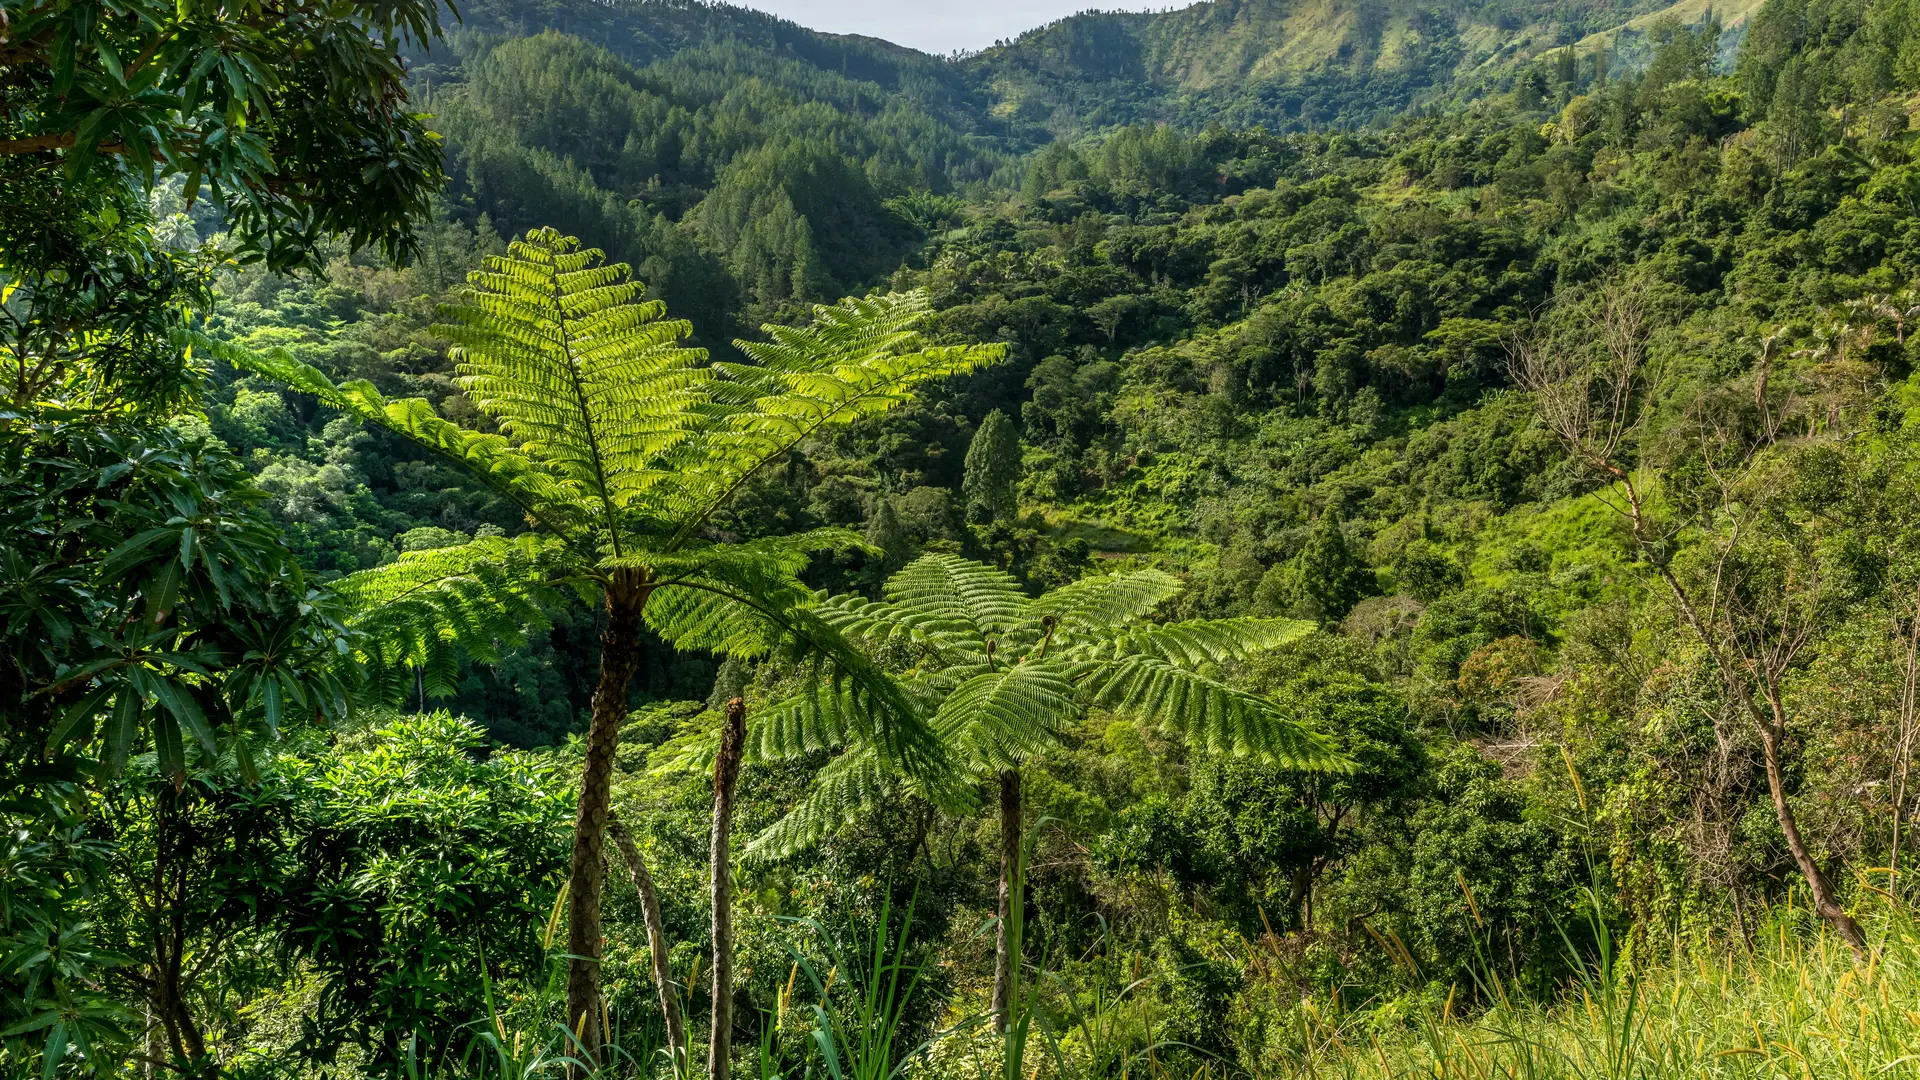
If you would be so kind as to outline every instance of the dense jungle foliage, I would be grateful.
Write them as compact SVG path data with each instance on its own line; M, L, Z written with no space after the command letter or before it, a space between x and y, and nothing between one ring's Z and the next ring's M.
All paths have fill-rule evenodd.
M977 55L939 58L698 2L299 7L331 53L265 9L40 0L7 7L0 306L0 1064L6 1075L865 1077L1914 1075L1919 950L1908 904L1910 765L1920 718L1920 345L1920 16L1911 0L1771 0L1762 7L1209 3L1151 15L1079 15Z

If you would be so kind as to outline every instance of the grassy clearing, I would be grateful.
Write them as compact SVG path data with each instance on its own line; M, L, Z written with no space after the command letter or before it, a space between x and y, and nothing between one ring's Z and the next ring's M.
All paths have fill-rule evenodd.
M1254 1077L1420 1077L1441 1080L1665 1080L1669 1078L1875 1078L1920 1076L1920 938L1911 911L1882 911L1872 921L1877 950L1862 961L1831 937L1794 924L1804 922L1786 911L1749 951L1681 952L1659 961L1626 964L1604 957L1595 960L1558 1005L1546 1007L1505 1000L1497 982L1488 987L1499 1004L1473 1019L1454 1018L1449 1004L1419 1010L1407 1021L1384 1025L1379 1012L1334 1016L1303 1002L1296 1044L1243 1064Z

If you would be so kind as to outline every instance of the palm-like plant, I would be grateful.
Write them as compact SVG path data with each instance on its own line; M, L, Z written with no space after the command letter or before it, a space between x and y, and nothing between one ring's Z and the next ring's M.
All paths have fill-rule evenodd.
M930 553L889 578L878 603L854 596L825 600L816 611L823 621L894 669L945 750L946 774L911 781L938 804L959 808L973 782L998 780L1002 837L999 938L993 1006L997 1024L1005 1025L1012 980L1008 922L1013 874L1022 841L1021 768L1053 746L1086 708L1095 707L1182 734L1193 744L1214 752L1253 753L1302 769L1340 769L1346 764L1322 737L1264 698L1231 687L1217 677L1216 666L1294 640L1312 628L1297 620L1248 617L1161 624L1147 621L1154 609L1181 590L1177 578L1150 569L1082 579L1032 600L1005 572L956 556ZM760 760L790 758L825 749L846 748L821 771L808 798L750 845L749 855L776 856L795 852L889 792L885 749L866 742L860 733L873 727L848 711L851 703L810 688L763 712L749 748Z
M1904 349L1905 328L1920 316L1920 294L1911 288L1892 295L1877 294L1863 298L1864 310L1876 318L1884 318L1893 322L1896 329L1896 344Z
M433 688L447 690L457 649L486 652L523 631L549 595L568 587L602 604L607 615L580 790L569 894L568 1022L591 1052L599 1047L600 908L612 767L631 677L641 661L643 623L677 646L752 656L784 643L828 660L815 691L863 722L858 734L908 774L926 773L939 752L909 700L832 627L810 612L815 597L798 579L814 552L858 543L842 530L732 544L709 537L704 525L755 472L819 431L879 413L907 400L916 384L969 371L1002 356L1001 346L929 347L914 329L928 309L920 294L891 295L818 308L811 328L768 327L769 343L737 343L749 363L709 363L704 350L684 346L691 326L665 317L627 270L552 230L538 230L487 263L435 330L454 342L460 385L480 410L499 421L499 435L470 430L445 421L422 399L387 401L365 381L340 385L284 354L255 355L204 343L239 363L454 460L524 513L532 534L413 554L345 580L341 590L356 604L364 665L387 679L416 671Z

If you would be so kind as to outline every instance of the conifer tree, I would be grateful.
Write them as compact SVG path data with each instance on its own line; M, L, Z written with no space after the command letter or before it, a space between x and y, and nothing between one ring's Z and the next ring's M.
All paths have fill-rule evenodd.
M1020 476L1021 458L1019 439L1010 420L1002 410L994 410L984 420L972 439L964 460L963 493L969 520L983 522L1012 519L1017 510L1014 487Z
M839 529L735 544L708 537L705 523L758 471L822 429L844 425L904 403L919 383L973 370L1002 356L1000 346L929 347L913 328L928 312L923 294L897 294L819 307L810 328L767 327L768 342L738 342L749 363L708 363L705 351L682 345L692 328L642 297L626 268L552 230L536 230L488 261L436 330L454 343L460 386L479 409L499 423L500 435L464 429L441 418L424 398L388 402L366 381L339 384L283 353L255 354L202 342L232 360L454 460L525 514L529 534L413 553L342 582L366 641L359 660L379 678L420 670L428 688L450 692L458 649L490 656L495 639L512 635L563 589L600 603L605 619L580 789L569 890L567 1022L590 1055L601 1046L599 972L603 853L614 755L632 676L641 662L643 624L677 646L748 658L778 647L816 657L814 693L859 722L858 736L910 777L935 771L941 751L910 701L831 625L811 613L815 595L798 579L814 552L857 545L856 535Z
M1370 568L1348 545L1340 517L1330 509L1320 515L1310 531L1307 541L1293 560L1269 572L1254 596L1259 608L1317 620L1338 620L1375 589Z

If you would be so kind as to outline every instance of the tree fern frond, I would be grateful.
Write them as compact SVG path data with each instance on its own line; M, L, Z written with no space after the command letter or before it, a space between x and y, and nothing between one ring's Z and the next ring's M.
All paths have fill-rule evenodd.
M548 228L530 232L469 277L469 290L456 302L442 306L435 332L452 342L461 385L480 410L499 419L505 435L591 497L602 513L601 527L617 535L617 511L675 473L670 454L708 421L707 384L714 378L704 350L682 346L692 327L683 321L664 319L664 305L638 301L643 288L622 264L602 265L602 254Z
M353 613L347 624L354 633L359 661L376 685L406 688L396 673L417 671L429 691L441 696L452 693L462 653L484 663L496 662L502 647L522 644L529 629L546 625L546 607L558 599L558 590L548 583L555 550L552 542L533 537L480 539L464 545L406 554L393 563L347 576L331 586Z
M859 533L847 529L829 527L796 534L725 543L697 540L674 546L662 545L657 537L635 536L621 555L603 557L598 564L603 569L632 568L646 570L650 579L668 583L678 578L709 573L713 567L728 565L763 568L774 573L795 576L809 568L814 554L873 550Z
M1056 621L1056 636L1063 639L1082 633L1109 634L1118 628L1137 621L1165 601L1178 594L1182 587L1178 579L1160 570L1144 569L1136 571L1081 578L1051 591L1033 602L1029 614L1036 619L1051 617Z
M914 388L927 382L970 372L1004 357L1004 344L929 347L914 328L929 312L923 291L866 298L851 298L835 306L816 306L811 327L764 326L769 342L735 342L751 364L715 363L716 380L707 388L723 419L704 433L676 478L671 501L687 535L728 499L750 475L818 432L876 415L909 401Z
M747 760L763 762L793 760L813 753L844 748L856 729L856 721L843 711L845 696L833 692L829 685L817 683L772 706L759 709L750 722L747 749Z
M887 580L883 591L900 625L916 639L964 637L979 648L1029 623L1030 602L1014 579L999 569L955 555L935 553L921 556Z
M867 809L900 789L888 774L879 757L870 750L861 747L833 759L817 773L807 795L795 807L748 843L742 858L749 860L774 860L795 854L836 830L857 820Z
M1312 624L1301 620L1255 617L1241 617L1215 620L1193 620L1169 625L1128 628L1103 639L1091 639L1069 652L1074 656L1120 658L1134 654L1149 655L1189 669L1236 660L1301 639L1315 628Z
M657 582L645 613L649 624L676 648L731 653L745 658L763 655L788 633L789 612L813 606L818 598L798 577L808 568L814 553L863 546L859 536L843 529L822 529L795 536L766 538L735 544L702 543L693 547L663 552L649 550L601 561L602 568L636 567L646 569L650 580Z
M838 707L847 718L853 740L876 748L889 765L917 784L936 785L951 768L946 747L929 729L926 709L897 681L811 610L800 609L782 613L786 643L793 658L810 657L804 694L815 696L828 692L840 697Z
M1080 711L1079 697L1065 670L1049 663L1030 662L975 675L948 694L933 719L932 727L955 744L964 760L992 770L1018 767L1023 760L1040 754L1056 744L1060 731L1070 724Z
M588 492L553 474L501 436L464 429L440 417L424 398L386 400L371 383L359 380L336 385L321 371L295 359L284 349L253 351L194 332L182 336L193 348L242 369L258 373L314 397L322 403L391 432L462 465L489 488L521 509L529 519L564 537L585 521L579 509Z
M1325 738L1266 699L1235 688L1155 656L1135 655L1104 662L1088 661L1073 665L1072 675L1088 692L1093 704L1133 719L1184 735L1192 744L1213 752L1260 756L1297 769L1347 771L1353 767Z

